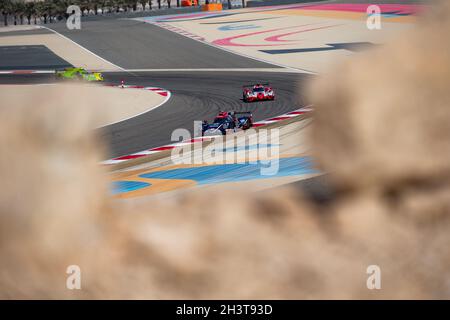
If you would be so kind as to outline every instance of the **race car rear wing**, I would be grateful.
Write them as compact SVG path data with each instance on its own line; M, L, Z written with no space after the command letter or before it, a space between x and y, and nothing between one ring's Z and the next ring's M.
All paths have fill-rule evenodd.
M233 114L236 115L252 115L252 112L250 111L233 111Z
M258 84L265 86L269 86L271 84L269 83L259 83L255 84L245 85L242 86L243 88L252 87Z

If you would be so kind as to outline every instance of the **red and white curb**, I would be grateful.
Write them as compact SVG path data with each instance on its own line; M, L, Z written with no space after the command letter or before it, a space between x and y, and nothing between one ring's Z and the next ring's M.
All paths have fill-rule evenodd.
M163 88L157 87L150 87L134 85L125 85L123 80L122 80L120 85L112 84L104 84L105 86L114 88L125 89L131 89L146 90L154 92L164 97L164 100L160 103L140 113L134 115L130 117L114 122L102 125L103 126L97 127L100 128L105 127L114 124L125 121L143 114L148 112L161 106L167 102L170 98L171 96L171 92Z
M0 74L50 74L54 73L54 71L48 70L8 70L6 71L0 71Z
M134 85L124 85L106 84L106 86L119 88L126 89L136 89L147 90L152 91L162 96L166 97L168 98L164 101L165 103L169 97L170 99L171 94L170 91L167 90L163 88L157 87L149 87Z
M171 150L175 148L197 143L199 142L212 141L216 136L207 136L205 137L197 137L189 140L154 148L131 154L119 157L101 162L101 164L106 165L111 165L121 163L130 160L139 158L160 152L162 151ZM313 110L310 106L307 106L291 112L275 117L269 119L256 122L252 125L255 127L259 127L271 124L299 116L309 112Z
M182 35L199 41L205 41L205 38L202 37L192 33L180 28L167 24L163 22L150 22L148 23L154 24L158 26L168 30Z
M304 114L313 110L310 106L307 106L291 112L278 116L269 119L256 122L253 125L253 127L260 127L262 126L272 124L281 121L296 117Z

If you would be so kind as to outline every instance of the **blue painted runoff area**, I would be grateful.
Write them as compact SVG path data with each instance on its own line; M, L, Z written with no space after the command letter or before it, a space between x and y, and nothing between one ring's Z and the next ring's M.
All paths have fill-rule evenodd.
M282 146L279 144L255 144L253 145L237 146L226 148L226 146L225 144L225 148L219 149L221 148L217 148L213 149L213 151L218 152L228 152L247 151L257 149L264 149Z
M133 191L147 187L151 185L152 184L144 182L136 181L114 181L112 185L112 193L115 194L124 193Z
M262 163L264 162L250 163L239 163L215 165L195 167L171 169L141 174L140 178L159 179L180 179L193 180L200 184L209 184L238 181L273 178L318 173L320 172L313 168L312 159L309 157L290 157L271 160L272 162ZM270 167L278 169L270 175L263 175L262 171Z

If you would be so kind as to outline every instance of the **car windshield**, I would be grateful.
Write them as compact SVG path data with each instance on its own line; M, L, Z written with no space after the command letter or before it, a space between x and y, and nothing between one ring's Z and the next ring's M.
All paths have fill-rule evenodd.
M257 87L259 88L254 88L253 91L256 92L263 92L264 90L264 88L262 87Z

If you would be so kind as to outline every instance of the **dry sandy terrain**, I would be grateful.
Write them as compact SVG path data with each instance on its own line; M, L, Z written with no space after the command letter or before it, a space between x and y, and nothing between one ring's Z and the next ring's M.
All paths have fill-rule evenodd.
M69 88L70 92L69 96L61 97L60 104L67 104L69 100L76 103L89 105L89 108L93 109L94 114L96 115L92 122L93 127L97 127L120 121L150 110L164 101L165 97L149 90L131 89L123 89L90 84L82 85L82 94L79 94L79 87L69 87L65 84L61 85L46 84L42 85L0 85L0 96L7 101L13 109L23 103L23 94L34 96L38 100L45 101L47 95L56 92L64 87ZM33 103L28 106L32 108L36 107L36 103Z

